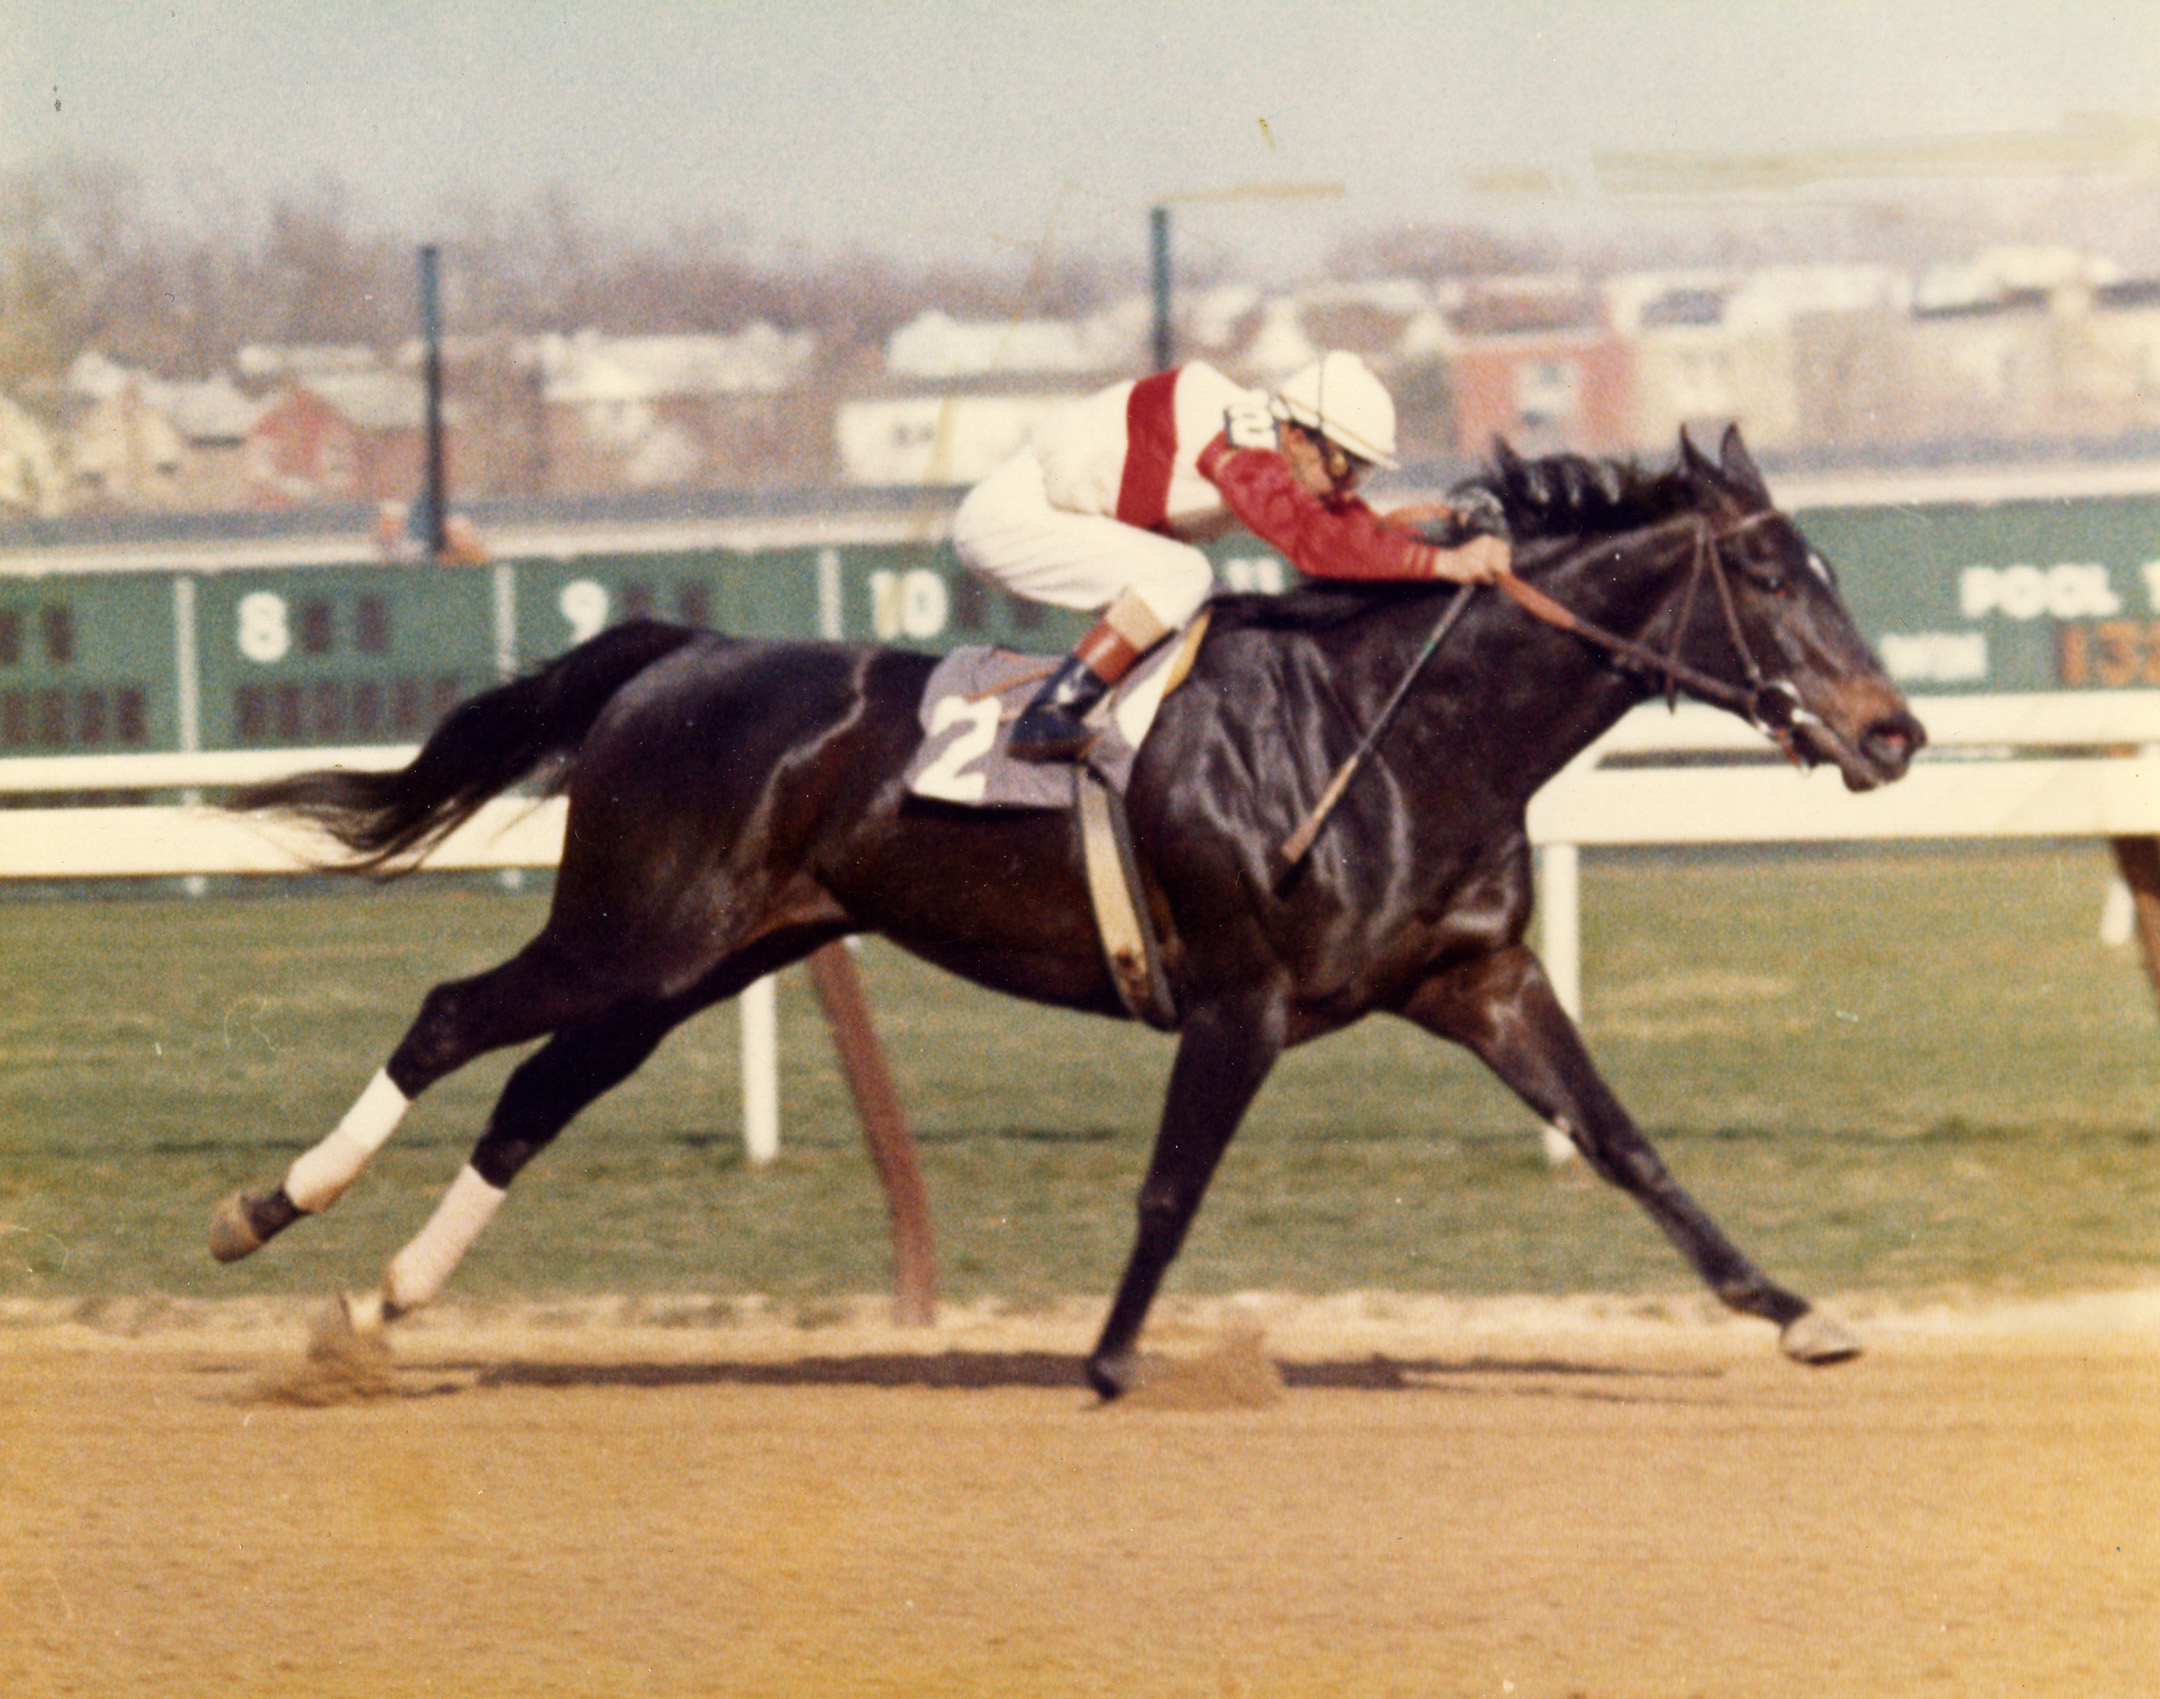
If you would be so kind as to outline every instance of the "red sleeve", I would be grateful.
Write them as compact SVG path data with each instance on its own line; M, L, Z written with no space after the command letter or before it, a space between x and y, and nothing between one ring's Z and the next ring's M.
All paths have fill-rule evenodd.
M1419 503L1393 509L1381 516L1386 524L1401 530L1428 525L1452 524L1460 518L1456 509L1446 503Z
M1391 527L1360 499L1326 504L1300 488L1280 455L1265 449L1233 449L1221 433L1201 451L1197 469L1219 489L1233 514L1254 534L1280 551L1301 573L1311 577L1362 580L1426 579L1433 577L1437 551L1407 531Z

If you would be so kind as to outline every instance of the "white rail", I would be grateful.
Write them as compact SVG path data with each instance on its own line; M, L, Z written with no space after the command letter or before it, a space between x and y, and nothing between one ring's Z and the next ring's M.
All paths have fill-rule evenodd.
M1778 760L1762 765L1676 765L1672 758L1771 751L1764 738L1728 714L1696 705L1639 709L1576 761L1535 798L1529 816L1530 836L1541 848L1541 954L1566 1007L1581 1013L1581 963L1577 928L1577 850L1585 846L2045 837L2148 837L2160 835L2160 690L1932 698L1913 703L1931 745L1903 780L1879 790L1853 794L1829 768L1801 774Z
M326 842L310 828L260 817L234 815L195 800L163 805L0 809L0 878L80 879L306 872L322 860ZM314 767L390 770L412 759L416 745L271 751L35 757L0 760L0 793L24 794L170 790L182 793L259 781ZM499 799L488 804L427 857L430 868L502 870L551 867L560 860L566 805L560 797L542 800ZM752 985L740 999L744 1140L751 1162L762 1164L777 1156L780 1134L776 989L769 978Z
M418 752L418 744L184 753L127 753L66 756L13 757L0 762L0 793L46 793L93 790L159 790L238 785L286 776L303 769L335 766L366 770L388 770L404 765Z

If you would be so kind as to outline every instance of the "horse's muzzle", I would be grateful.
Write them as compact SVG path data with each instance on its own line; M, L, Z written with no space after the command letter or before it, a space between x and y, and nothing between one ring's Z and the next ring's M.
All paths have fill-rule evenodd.
M1908 709L1901 709L1876 721L1860 736L1860 752L1879 773L1878 782L1890 782L1902 777L1919 751L1928 741L1924 726Z
M1848 738L1819 718L1808 717L1796 720L1791 734L1805 760L1834 762L1848 790L1862 792L1893 782L1905 775L1915 754L1928 742L1924 727L1908 709L1901 707L1873 718L1854 735Z

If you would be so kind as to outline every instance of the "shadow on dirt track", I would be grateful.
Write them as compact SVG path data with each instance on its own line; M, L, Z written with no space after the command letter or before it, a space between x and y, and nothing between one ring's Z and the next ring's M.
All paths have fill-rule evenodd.
M638 1362L587 1364L519 1362L463 1366L477 1369L477 1388L684 1387L715 1385L953 1390L1027 1389L1070 1390L1086 1386L1080 1357L1036 1351L949 1351L933 1354L887 1353L805 1358L782 1362ZM1276 1364L1285 1389L1381 1392L1466 1391L1491 1382L1557 1381L1580 1395L1622 1396L1621 1383L1716 1379L1716 1369L1645 1370L1544 1359L1405 1360L1376 1354L1364 1359Z

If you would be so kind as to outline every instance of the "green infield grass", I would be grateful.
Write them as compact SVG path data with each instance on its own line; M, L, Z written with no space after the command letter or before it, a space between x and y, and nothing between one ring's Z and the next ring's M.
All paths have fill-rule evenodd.
M1583 889L1587 1039L1613 1084L1687 1186L1773 1276L1813 1293L2033 1295L2138 1285L2160 1268L2160 1017L2136 952L2099 942L2105 850L2055 845L1928 851L1586 856ZM489 1058L430 1092L344 1202L243 1264L219 1269L203 1249L209 1210L232 1187L268 1181L335 1121L396 1041L430 984L491 966L539 927L546 895L423 877L400 886L209 896L22 897L0 907L0 1297L232 1296L365 1287L454 1176L514 1056ZM1625 1198L1581 1174L1548 1169L1533 1119L1468 1057L1378 1017L1284 1059L1233 1147L1169 1286L1175 1292L1675 1293L1696 1289L1677 1257ZM799 1302L880 1290L889 1278L884 1211L805 974L781 978L783 1155L763 1170L742 1159L736 1013L718 1009L679 1031L640 1075L589 1111L528 1172L451 1291L485 1301L596 1293L763 1294ZM1173 1041L1138 1029L994 998L869 941L858 959L921 1148L948 1295L1027 1301L1108 1291L1120 1268Z

